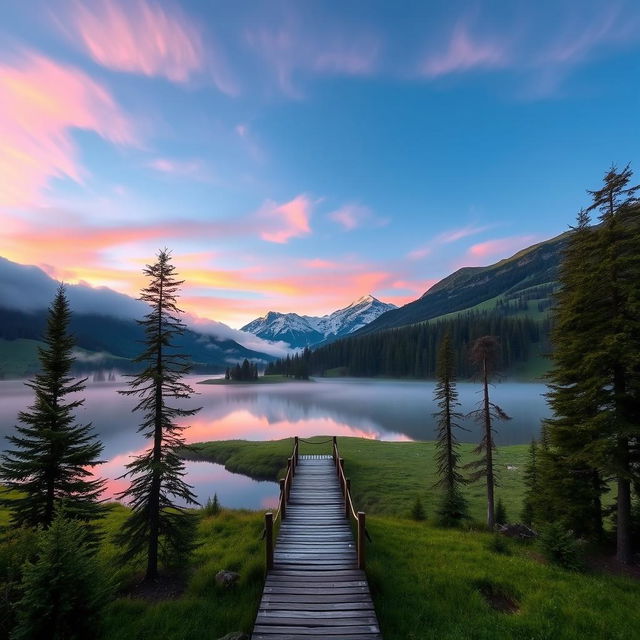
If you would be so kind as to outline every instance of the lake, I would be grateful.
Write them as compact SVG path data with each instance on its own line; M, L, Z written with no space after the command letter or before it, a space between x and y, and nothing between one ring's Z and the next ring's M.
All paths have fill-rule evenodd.
M182 406L203 408L199 413L184 420L188 427L184 433L188 442L235 439L266 440L294 436L331 435L354 436L387 440L432 440L435 433L433 382L354 379L317 379L313 381L255 385L200 385L203 375L188 379L198 393ZM84 392L85 404L77 413L78 421L91 422L105 445L103 458L108 461L100 467L100 475L108 479L108 493L112 496L127 486L128 480L118 479L131 455L138 453L147 445L137 432L138 416L130 413L136 399L119 395L116 391L126 388L126 383L120 379L115 381L89 382ZM256 509L269 508L276 505L278 490L275 482L260 482L227 471L220 465L203 462L187 462L187 478L201 503L216 492L223 506ZM503 408L512 419L496 425L498 444L523 444L538 436L542 419L550 415L543 394L547 390L544 384L502 382L491 389L492 400ZM32 392L21 380L0 381L0 451L6 448L5 435L11 433L18 413L32 403ZM458 385L462 413L476 409L481 398L480 384L463 382ZM459 439L464 442L478 442L480 429L470 418L461 422L470 431L459 431Z

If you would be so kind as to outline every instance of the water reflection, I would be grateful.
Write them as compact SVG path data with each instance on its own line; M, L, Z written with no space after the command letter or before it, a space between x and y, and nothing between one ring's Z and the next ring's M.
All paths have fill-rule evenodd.
M356 436L389 440L431 440L435 434L433 383L418 381L389 381L350 379L322 379L307 383L223 386L196 384L202 378L192 378L198 394L184 406L203 406L200 413L184 420L190 427L184 432L188 442L234 439L263 440L298 435L304 437L321 434ZM90 383L84 393L86 403L78 412L78 420L92 423L105 444L104 458L109 462L102 466L101 474L109 479L109 490L112 495L126 486L127 480L117 480L131 456L145 447L145 441L136 431L138 416L131 413L136 399L116 394L126 386L123 380ZM539 384L501 383L492 388L492 397L513 419L498 426L496 439L499 444L525 443L539 434L540 420L549 414L543 395L545 387ZM231 474L218 464L188 463L188 479L202 502L217 492L223 504L233 507L261 508L278 493L275 483L258 483L242 476ZM10 433L18 412L32 403L32 392L19 381L1 381L0 386L0 436ZM463 413L475 409L480 398L478 384L460 383L458 389ZM478 441L479 426L468 420L462 422L470 431L461 433L461 440L471 442ZM0 449L7 443L2 438Z

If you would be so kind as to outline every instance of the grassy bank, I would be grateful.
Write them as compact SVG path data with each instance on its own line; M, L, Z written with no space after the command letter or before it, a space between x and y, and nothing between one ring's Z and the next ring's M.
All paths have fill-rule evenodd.
M438 493L433 487L435 480L434 442L384 442L359 438L339 437L338 442L341 453L345 460L346 474L351 478L354 496L358 506L366 511L384 515L407 517L416 497L420 496L429 516L434 511ZM231 471L251 476L258 479L277 479L282 473L294 441L290 439L264 442L232 441L217 441L190 445L188 455L198 459L207 459L224 465ZM495 496L503 499L510 520L517 520L521 511L524 488L523 475L528 449L528 445L516 445L497 448L496 462L499 467L500 483ZM482 521L485 511L485 490L482 483L476 483L465 488L472 518ZM301 453L331 453L331 444L315 446L301 443ZM474 445L466 444L461 447L463 465L476 458L472 452ZM330 436L319 436L309 440L324 441Z
M228 385L232 386L239 385L256 385L281 383L290 382L309 382L309 380L296 380L292 378L281 375L270 375L268 376L260 376L255 380L242 381L228 380L224 378L207 379L200 382L197 384L218 385Z

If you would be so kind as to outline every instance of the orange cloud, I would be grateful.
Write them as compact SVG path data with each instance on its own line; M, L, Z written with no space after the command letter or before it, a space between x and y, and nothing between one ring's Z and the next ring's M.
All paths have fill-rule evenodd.
M82 181L83 172L78 163L75 146L69 132L75 128L93 131L105 139L118 144L135 144L136 140L132 124L120 109L106 89L80 70L61 65L34 52L24 54L22 60L14 66L0 65L0 173L2 180L0 191L0 206L22 206L31 204L50 178L65 176L77 181Z
M280 206L273 202L268 202L257 215L258 220L267 225L269 229L264 229L260 234L264 240L276 243L286 243L289 239L309 234L311 230L309 223L311 212L311 201L304 195L300 195L290 201Z
M218 54L215 58L207 49L201 29L174 5L170 10L165 6L141 0L94 0L90 3L75 2L71 13L58 23L71 41L80 45L98 63L113 70L162 77L177 83L185 83L198 74L209 71L217 87L225 93L235 94L237 90Z

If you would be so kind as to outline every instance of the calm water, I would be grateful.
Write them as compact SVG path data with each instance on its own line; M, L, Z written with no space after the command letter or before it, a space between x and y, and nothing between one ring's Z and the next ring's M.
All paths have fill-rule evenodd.
M185 419L187 442L235 439L262 440L275 439L296 435L303 437L322 434L359 436L384 440L428 440L434 437L434 421L433 382L423 382L334 379L266 385L218 386L196 384L202 377L190 380L199 394L184 406L203 406L196 416ZM136 431L138 417L130 412L135 399L118 395L116 390L126 388L122 381L89 383L83 394L87 401L78 413L78 419L93 424L105 445L104 457L108 462L101 467L101 475L109 479L110 495L127 486L127 481L117 479L131 455L140 452L145 446L144 440ZM274 506L278 487L274 482L258 482L241 475L228 473L221 465L191 461L187 465L187 479L202 503L216 492L224 506L258 509ZM539 433L541 419L550 415L544 397L545 385L529 383L501 383L492 388L492 399L512 417L511 421L497 425L496 441L500 444L527 443ZM0 381L0 437L11 432L18 412L32 403L32 392L20 381ZM478 384L458 383L462 413L474 410L481 397ZM477 442L480 427L468 419L464 424L470 431L459 433L462 441ZM3 436L0 440L0 451L7 446Z

